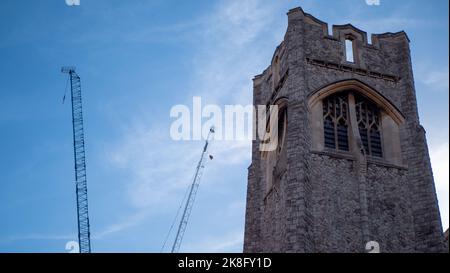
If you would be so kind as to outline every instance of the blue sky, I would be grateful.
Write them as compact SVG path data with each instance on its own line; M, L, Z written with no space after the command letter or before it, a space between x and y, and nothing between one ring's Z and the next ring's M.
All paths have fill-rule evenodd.
M90 214L93 252L159 252L166 234L192 175L203 145L202 141L172 141L169 136L170 108L176 104L192 105L192 96L201 96L204 103L231 104L251 104L252 77L266 68L276 47L282 40L287 24L286 11L297 6L330 24L352 23L370 34L406 30L411 40L412 56L421 121L426 129L444 225L448 228L449 164L448 156L449 34L447 0L410 0L382 1L380 6L367 6L364 0L331 1L327 0L281 1L249 0L198 1L138 0L129 1L109 0L81 1L81 6L69 7L63 1L2 0L0 4L0 147L2 153L0 160L0 252L65 252L66 242L77 239L70 104L61 104L67 77L59 72L62 65L75 65L82 78L84 105ZM181 250L199 252L242 251L247 171L250 160L250 143L245 141L225 142L215 142L211 149L216 158L208 166L203 177Z

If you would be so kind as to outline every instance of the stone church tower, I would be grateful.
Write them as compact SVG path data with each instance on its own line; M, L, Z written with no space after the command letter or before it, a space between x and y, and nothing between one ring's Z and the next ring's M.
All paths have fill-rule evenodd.
M279 105L278 146L274 151L264 152L260 150L260 141L253 141L252 163L249 168L244 248L244 252L366 252L366 242L376 241L381 252L444 252L444 240L439 211L424 129L419 122L408 37L405 32L374 34L370 44L365 32L349 24L334 26L329 34L327 24L306 13L300 7L288 11L288 27L283 41L275 51L271 64L263 73L254 77L254 105Z

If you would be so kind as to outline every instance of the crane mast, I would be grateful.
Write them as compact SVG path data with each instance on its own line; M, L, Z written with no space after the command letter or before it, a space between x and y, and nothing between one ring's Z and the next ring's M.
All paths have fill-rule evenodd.
M201 156L196 168L194 178L191 185L190 184L189 192L178 229L175 238L172 248L171 253L178 253L187 225L192 209L203 172L205 165L207 154L208 146L213 136L214 132L214 128L211 128L208 134ZM209 156L211 160L213 156Z
M76 72L74 67L63 67L61 72L69 74L70 85L71 89L72 117L74 157L76 188L78 234L79 248L80 253L91 253L90 234L90 229L88 211L88 203L87 186L86 171L85 148L82 105L81 84L80 78Z

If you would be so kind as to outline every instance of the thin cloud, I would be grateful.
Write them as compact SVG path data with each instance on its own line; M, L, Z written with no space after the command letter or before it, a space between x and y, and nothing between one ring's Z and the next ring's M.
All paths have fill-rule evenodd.
M423 73L419 73L418 77L421 82L429 87L433 90L443 91L447 91L448 93L449 87L449 67L447 67L440 70L427 70L429 71Z
M221 252L242 252L244 236L243 230L237 230L237 231L223 235L219 237L211 236L209 235L197 243L193 244L188 244L181 250L184 252L195 252L193 253L204 252L214 253Z
M27 234L25 235L16 235L12 236L2 239L3 242L28 241L43 241L64 240L76 240L77 236L76 234Z
M244 105L252 103L252 77L260 72L267 66L274 47L280 42L285 26L285 19L275 22L274 9L281 9L277 2L252 0L247 1L220 1L214 11L194 24L198 28L194 34L198 39L195 53L193 58L194 68L186 95L173 103L191 102L193 96L201 96L204 104L215 103L219 105L232 104L240 104ZM104 155L111 168L119 168L127 172L128 179L125 193L129 206L137 211L145 211L149 214L160 213L171 215L176 210L187 187L192 181L195 164L199 158L203 142L180 142L172 141L169 136L169 128L171 121L168 110L166 121L150 122L144 118L133 123L132 127L125 128L123 137L119 141L108 146L108 151ZM211 147L211 152L214 156L214 164L206 171L205 176L216 177L224 177L225 166L234 165L241 165L244 173L251 158L251 140L246 141L215 141ZM238 221L235 227L237 231L229 234L221 235L221 240L206 236L200 245L191 247L197 251L209 252L230 251L241 251L243 240L242 221ZM132 215L94 235L98 239L118 233L135 226L143 224L146 215L136 217ZM167 27L176 32L192 25ZM234 201L230 201L235 209L245 210L241 202L237 206ZM214 190L214 187L206 187L203 191ZM141 39L138 34L135 39Z
M253 0L247 1L234 1L221 1L212 13L199 24L198 33L204 33L199 41L201 45L194 61L193 84L194 88L187 90L185 98L181 98L181 104L183 100L189 101L191 96L200 95L204 102L221 104L225 102L230 103L251 104L251 78L262 69L274 46L267 48L265 53L261 54L262 49L258 47L256 42L266 30L272 20L271 10L276 6L270 2ZM153 207L157 204L177 203L175 201L191 181L193 173L193 162L197 161L200 154L200 147L204 144L197 142L175 142L170 139L168 125L171 121L167 112L167 124L146 125L152 123L142 120L136 128L128 128L124 138L114 147L121 147L106 154L110 163L114 166L130 170L131 182L127 192L131 204L138 208ZM251 155L251 142L247 141L215 142L213 147L217 160L221 164L239 164L249 160ZM250 48L256 48L259 52L252 54ZM233 102L228 101L229 96L233 98ZM160 132L167 128L166 134ZM279 30L272 29L273 33Z
M406 28L410 28L420 26L427 26L431 25L430 21L427 21L410 18L405 18L392 16L387 18L368 20L351 20L352 24L366 31L373 33L380 33L400 31Z
M105 228L101 231L99 232L93 233L91 239L95 240L99 240L104 238L104 237L112 235L112 234L120 232L138 225L144 220L146 219L146 214L144 211L140 211L136 213L135 213L119 222L110 225Z

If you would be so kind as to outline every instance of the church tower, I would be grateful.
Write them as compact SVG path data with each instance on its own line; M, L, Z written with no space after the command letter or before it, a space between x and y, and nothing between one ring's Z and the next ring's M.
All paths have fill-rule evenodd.
M278 105L278 147L272 151L261 151L259 139L253 142L252 163L249 168L244 247L244 252L365 252L368 242L375 241L381 252L444 252L444 240L435 188L424 129L419 121L408 38L405 32L374 34L368 43L367 33L351 25L334 25L330 34L327 24L306 13L300 7L288 11L288 27L283 42L277 47L269 67L254 79L253 105Z

